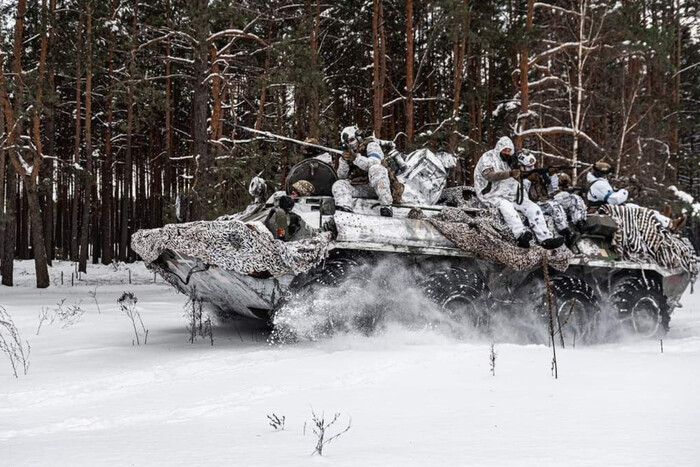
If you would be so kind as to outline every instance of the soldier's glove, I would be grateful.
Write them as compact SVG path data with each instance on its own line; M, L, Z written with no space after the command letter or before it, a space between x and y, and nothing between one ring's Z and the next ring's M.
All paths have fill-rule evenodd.
M510 177L514 178L515 179L519 179L521 174L521 171L518 169L513 169L511 170L510 171Z
M347 152L347 151L343 153L342 156L345 161L349 163L353 163L357 156L354 152Z

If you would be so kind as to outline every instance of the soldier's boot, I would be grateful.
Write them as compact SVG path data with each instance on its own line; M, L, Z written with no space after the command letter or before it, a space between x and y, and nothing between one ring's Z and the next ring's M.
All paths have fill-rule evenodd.
M561 230L559 233L563 236L565 243L567 247L571 247L576 241L578 239L578 235L570 229L568 228Z
M533 238L533 233L528 230L527 230L521 234L517 239L517 246L521 248L530 248L530 243Z
M564 244L564 237L560 236L556 236L558 237L553 237L545 240L541 242L541 246L545 249L550 250L555 249L559 247Z

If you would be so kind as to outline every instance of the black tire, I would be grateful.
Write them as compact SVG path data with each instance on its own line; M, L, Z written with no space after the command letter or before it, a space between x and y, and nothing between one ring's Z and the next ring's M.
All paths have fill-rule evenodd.
M432 274L422 285L424 295L439 306L450 319L460 324L467 324L481 332L487 331L489 327L491 311L491 293L485 283L476 273L460 268L450 268Z
M344 319L323 307L315 309L314 301L318 299L318 294L325 293L325 300L331 298L334 303L347 303L347 295L362 293L366 289L370 279L367 274L367 269L352 259L346 258L333 258L303 275L297 276L291 283L288 291L275 308L275 313L287 306L309 306L308 313L321 313L320 317L328 311L328 319L325 325L316 330L316 334L320 337L330 337L338 332L351 331L359 331L368 335L376 331L382 320L382 310L374 306L356 310L356 314L351 314L351 319ZM278 329L278 334L284 334L286 342L294 341L293 330ZM354 306L351 302L347 306Z
M550 278L553 300L553 323L555 334L555 343L564 342L564 346L579 343L587 344L597 341L597 326L600 310L595 292L586 282L579 278L563 275ZM548 323L549 317L546 286L542 300L542 316Z
M361 276L357 274L360 265L353 259L340 257L328 260L305 274L297 276L290 285L290 290L299 290L314 285L330 287L336 287L349 278L362 280Z
M659 337L665 335L669 328L670 318L669 308L667 300L663 293L662 287L659 281L653 278L645 278L638 276L631 276L623 278L616 282L612 289L611 300L618 313L623 329L640 337L647 338Z

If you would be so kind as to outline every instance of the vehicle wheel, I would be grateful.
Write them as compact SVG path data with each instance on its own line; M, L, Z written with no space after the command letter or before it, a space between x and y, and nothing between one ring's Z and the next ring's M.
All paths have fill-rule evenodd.
M286 295L276 306L273 324L275 328L280 328L279 334L284 333L287 338L306 326L306 331L315 338L329 337L338 332L358 331L365 334L372 334L381 323L382 315L380 307L355 303L356 297L361 296L367 290L370 279L365 268L352 259L344 258L335 258L328 261L306 274L298 276L293 280Z
M624 277L614 285L611 299L618 313L624 329L644 338L650 338L665 335L669 328L670 317L668 304L659 281L650 278L646 279L638 276Z
M451 268L446 270L435 272L421 285L425 296L437 304L446 314L452 320L458 323L468 324L475 329L481 331L486 331L489 326L491 306L491 293L484 282L476 273L460 268Z
M564 345L574 345L578 343L591 343L595 341L595 333L600 310L594 291L586 282L581 279L569 276L555 276L550 279L553 298L553 322L555 334L555 342L564 342ZM542 303L542 316L548 321L549 317L546 291L545 287Z
M290 285L290 290L298 290L304 288L313 284L328 287L335 287L339 285L349 278L356 279L352 276L358 276L357 280L362 278L356 273L360 266L355 260L343 257L328 260L305 274L297 276Z

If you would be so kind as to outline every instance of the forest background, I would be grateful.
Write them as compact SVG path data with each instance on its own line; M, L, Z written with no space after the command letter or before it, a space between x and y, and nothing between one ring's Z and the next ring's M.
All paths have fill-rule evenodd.
M13 259L35 258L38 287L49 286L47 267L53 259L74 259L85 272L87 262L134 261L128 238L135 230L231 214L249 202L248 179L260 172L273 188L281 185L290 167L301 159L299 147L257 136L239 128L245 126L299 139L311 137L337 148L340 128L354 123L406 152L421 147L453 152L459 161L450 183L469 184L477 158L502 135L512 136L517 146L532 149L543 164L591 163L603 159L615 167L615 184L628 187L637 203L659 207L674 200L673 185L697 197L700 190L700 0L597 1L471 0L296 0L17 0L0 2L0 267L3 285L13 284ZM687 234L697 239L697 223L690 221ZM575 174L581 183L586 171L583 165Z

